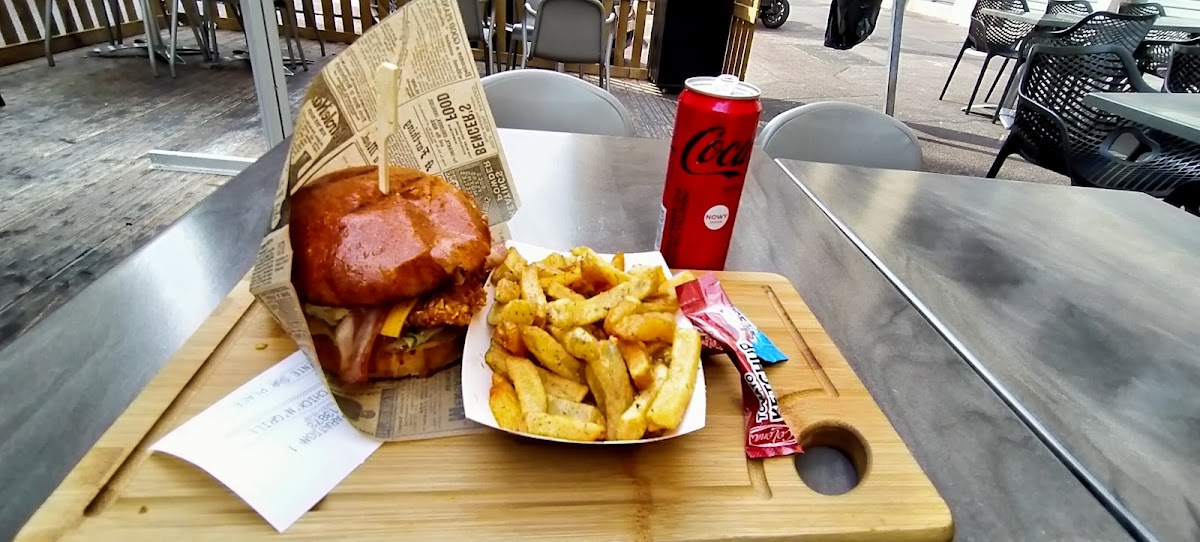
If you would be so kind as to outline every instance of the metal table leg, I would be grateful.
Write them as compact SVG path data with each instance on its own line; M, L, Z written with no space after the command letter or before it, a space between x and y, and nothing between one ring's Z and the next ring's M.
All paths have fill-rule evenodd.
M275 9L272 2L248 2L243 5L244 26L259 106L264 129L269 146L273 147L283 141L292 132L292 123L282 56L279 43L278 28L276 24Z

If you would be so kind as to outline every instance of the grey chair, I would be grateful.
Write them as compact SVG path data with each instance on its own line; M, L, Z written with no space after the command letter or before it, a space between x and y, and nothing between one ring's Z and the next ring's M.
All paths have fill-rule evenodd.
M619 136L632 136L634 128L631 116L623 105L610 93L575 77L546 70L511 70L482 78L482 86L497 126L508 128Z
M528 58L535 57L558 62L560 69L564 63L599 64L599 81L601 88L607 89L609 84L609 61L613 39L612 25L616 18L615 12L606 13L600 0L543 0L536 10L529 2L525 6L526 12L534 14L534 25L532 38L522 37L529 46L523 51L521 67L525 67ZM523 34L529 31L522 25Z
M519 22L510 23L506 25L506 32L509 37L508 50L508 69L514 68L517 51L516 44L520 39L522 55L528 49L529 45L528 41L531 33L535 28L535 13L542 0L529 0L524 3L524 12L523 19ZM518 5L519 0L510 0L510 10ZM511 13L509 15L515 18L515 14Z
M485 54L485 75L490 75L493 71L492 31L486 23L481 11L482 7L478 0L456 0L462 16L468 40L473 43L483 42Z
M918 138L912 130L894 118L867 107L856 104L830 101L808 104L788 110L768 122L759 135L758 142L770 157L878 168L920 171L924 162Z

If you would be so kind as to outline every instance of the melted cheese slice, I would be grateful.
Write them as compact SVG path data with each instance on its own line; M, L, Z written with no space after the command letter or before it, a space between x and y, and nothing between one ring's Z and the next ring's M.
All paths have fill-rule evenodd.
M406 320L417 303L417 299L413 298L405 302L395 305L390 311L381 329L380 334L386 336L394 338L399 338L402 332Z

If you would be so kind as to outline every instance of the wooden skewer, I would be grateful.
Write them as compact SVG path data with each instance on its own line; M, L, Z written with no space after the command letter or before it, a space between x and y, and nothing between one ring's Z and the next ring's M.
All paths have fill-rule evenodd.
M378 169L378 188L385 195L390 193L387 154L387 146L388 140L395 130L397 114L396 108L398 67L394 64L389 62L382 62L376 71L377 101L377 124L379 148Z

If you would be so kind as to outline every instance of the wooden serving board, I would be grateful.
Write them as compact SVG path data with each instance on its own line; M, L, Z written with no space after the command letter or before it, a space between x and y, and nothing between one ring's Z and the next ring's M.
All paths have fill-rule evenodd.
M734 301L791 359L766 369L787 420L806 446L827 445L842 449L852 460L862 479L853 490L835 497L814 492L799 478L793 457L746 460L739 374L727 357L705 359L708 400L707 426L697 433L658 443L629 447L591 447L539 442L492 431L465 436L385 445L281 536L235 495L194 466L170 456L146 453L148 445L295 350L295 345L241 285L107 431L24 528L17 539L90 541L299 539L400 540L461 539L635 540L792 539L817 540L948 540L953 532L949 510L876 404L792 286L782 276L759 273L721 273L720 280Z

